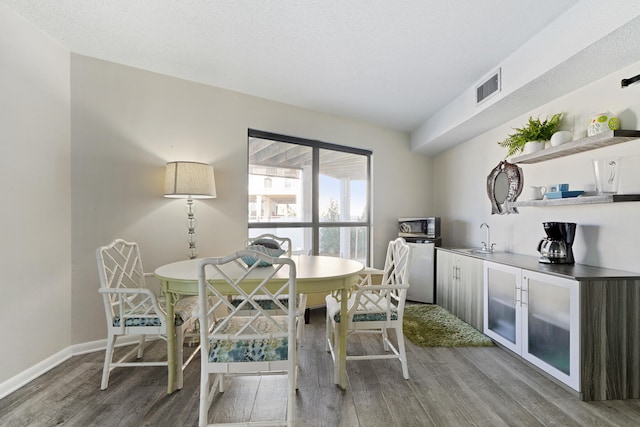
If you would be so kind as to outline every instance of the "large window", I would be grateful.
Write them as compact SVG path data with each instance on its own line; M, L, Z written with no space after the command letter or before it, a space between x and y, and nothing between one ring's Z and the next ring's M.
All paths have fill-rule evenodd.
M248 141L248 216L249 238L264 233L270 233L291 238L294 253L336 256L357 260L369 265L370 231L370 151L264 132L250 129Z

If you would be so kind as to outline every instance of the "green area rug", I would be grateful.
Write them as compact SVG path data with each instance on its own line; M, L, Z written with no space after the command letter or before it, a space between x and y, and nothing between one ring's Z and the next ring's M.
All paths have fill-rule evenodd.
M403 324L404 334L413 344L424 347L476 347L493 346L492 341L474 328L440 306L427 304L426 305L413 304L405 306Z

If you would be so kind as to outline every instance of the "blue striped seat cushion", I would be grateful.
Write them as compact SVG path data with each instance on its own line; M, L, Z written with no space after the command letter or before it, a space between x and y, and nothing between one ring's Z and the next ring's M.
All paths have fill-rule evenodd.
M388 317L386 312L365 311L361 312L356 311L353 317L353 322L380 321L385 321ZM335 322L338 323L341 321L340 310L340 303L336 298L331 295L328 295L325 300L328 313L332 316ZM398 315L396 307L392 305L390 312L390 320L398 320ZM348 299L347 306L349 310L355 302L355 297Z
M254 250L261 253L275 258L279 257L286 252L285 250L278 248L272 248L264 246L260 244L254 244L247 247L246 249ZM243 256L242 259L249 268L258 261L258 258L251 256ZM265 267L273 265L266 261L260 260L260 261L257 267Z
M242 340L219 339L215 337L210 337L209 362L218 363L243 362L268 361L280 361L288 359L288 340L286 337L278 338L270 338ZM217 332L221 335L234 333L241 329L251 318L243 316L234 316L222 330ZM279 332L275 325L266 319L256 319L252 324L262 333L266 334ZM271 316L286 332L288 319L286 316Z
M175 309L175 318L174 322L175 326L179 326L188 320L193 317L197 317L199 304L197 296L181 298L176 304ZM161 326L160 319L156 316L144 316L146 315L135 316L135 312L125 318L125 326L128 327L138 326L143 327L156 327ZM113 327L119 327L121 323L120 316L115 316L113 320ZM159 303L162 308L166 306L163 298L159 298Z
M255 296L253 299L260 307L266 310L273 310L280 309L273 300L272 298L268 297L264 297ZM233 297L231 301L234 307L238 307L244 299L240 297ZM279 297L279 299L285 307L288 307L288 296ZM241 308L247 310L255 310L252 304L247 303Z

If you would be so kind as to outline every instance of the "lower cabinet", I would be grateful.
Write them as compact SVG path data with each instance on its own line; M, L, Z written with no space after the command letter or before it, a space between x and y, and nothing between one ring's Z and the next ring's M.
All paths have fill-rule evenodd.
M501 264L484 261L484 333L491 338L577 391L581 391L580 378L580 319L579 315L580 291L579 282L572 280Z
M483 260L438 249L436 259L436 294L437 304L446 309L467 323L479 330L483 331L483 301L482 297L483 281Z

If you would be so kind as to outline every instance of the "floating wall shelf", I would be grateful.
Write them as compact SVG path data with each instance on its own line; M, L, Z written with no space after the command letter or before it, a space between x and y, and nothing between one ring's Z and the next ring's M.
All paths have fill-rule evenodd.
M591 204L610 203L625 202L640 201L640 194L627 195L609 194L607 195L582 195L577 197L556 199L549 199L525 201L519 201L511 202L509 206L518 207L531 207L554 206L574 205Z
M510 163L531 164L562 157L582 152L626 142L640 138L640 131L636 130L616 130L614 131L609 131L593 136L580 139L557 146L545 149L540 151L511 158Z

